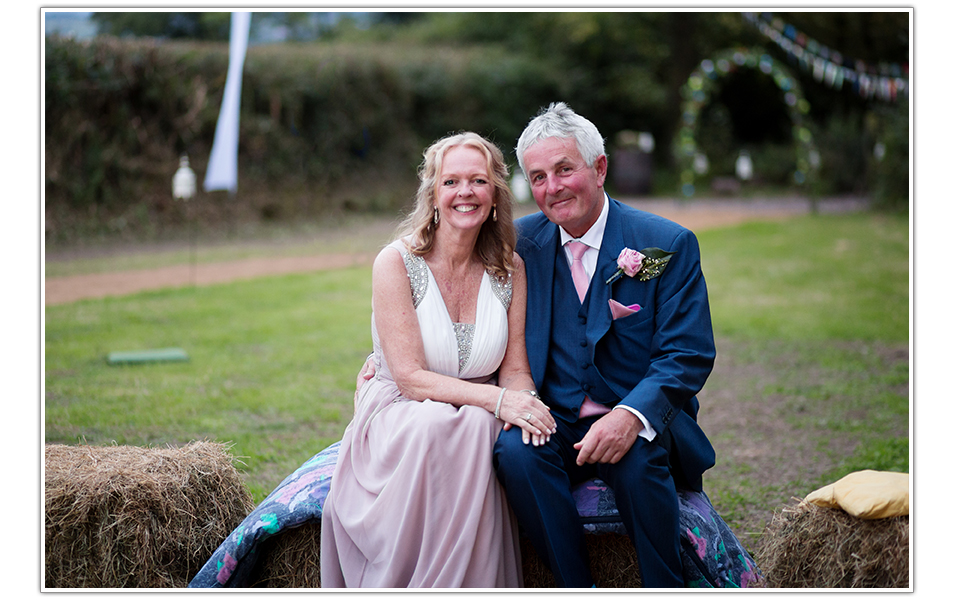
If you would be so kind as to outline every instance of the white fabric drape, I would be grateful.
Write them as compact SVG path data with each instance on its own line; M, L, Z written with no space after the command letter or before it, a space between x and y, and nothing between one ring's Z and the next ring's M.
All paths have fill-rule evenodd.
M234 194L237 189L237 167L239 122L242 76L249 35L251 12L232 12L231 18L229 63L224 94L204 183L204 191L227 190Z

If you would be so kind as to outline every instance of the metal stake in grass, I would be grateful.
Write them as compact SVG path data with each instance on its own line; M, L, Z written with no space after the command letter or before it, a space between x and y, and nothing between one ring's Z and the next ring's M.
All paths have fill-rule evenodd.
M172 185L174 198L188 202L194 195L196 190L196 176L190 167L187 155L181 155L180 160L180 165L173 178ZM191 204L187 203L186 208L190 229L190 278L194 288L196 284L196 228L191 208Z

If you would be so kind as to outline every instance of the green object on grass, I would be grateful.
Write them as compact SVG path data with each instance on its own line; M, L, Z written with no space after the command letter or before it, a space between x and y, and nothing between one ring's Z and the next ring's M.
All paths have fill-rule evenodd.
M166 348L162 349L158 349L134 351L110 352L107 358L107 363L111 365L126 364L136 364L156 362L189 361L189 356L185 351L179 348Z

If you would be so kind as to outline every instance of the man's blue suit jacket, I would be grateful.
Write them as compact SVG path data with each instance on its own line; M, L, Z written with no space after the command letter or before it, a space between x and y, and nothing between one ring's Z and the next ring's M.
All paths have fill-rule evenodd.
M706 285L701 269L698 243L694 233L671 221L610 199L608 216L597 265L590 284L586 334L590 362L597 370L596 385L587 393L592 400L612 407L622 402L642 413L660 436L666 429L672 434L671 467L683 475L683 482L694 488L701 486L701 474L715 464L714 450L696 421L699 405L696 396L713 368L715 352ZM547 366L551 328L577 316L553 314L553 288L555 260L566 260L558 228L540 212L519 219L517 252L525 261L528 287L526 341L532 375L537 389L542 389ZM645 282L624 275L612 284L605 283L617 270L616 259L625 246L638 251L652 246L675 252L662 275ZM613 321L608 303L611 298L626 306L639 304L641 311ZM545 398L548 403L572 403L573 399Z

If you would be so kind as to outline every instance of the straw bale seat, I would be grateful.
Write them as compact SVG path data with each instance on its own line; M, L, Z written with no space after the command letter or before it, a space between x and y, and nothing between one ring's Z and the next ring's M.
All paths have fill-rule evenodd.
M133 588L184 587L218 545L255 505L224 444L193 442L180 448L157 448L48 445L45 450L45 588Z
M279 485L225 540L190 583L190 587L270 587L315 588L320 586L320 541L321 509L330 488L340 442L336 442L307 461ZM746 587L754 584L760 575L754 562L713 508L704 494L680 491L680 509L681 545L686 583L690 587ZM574 496L584 527L596 584L602 587L639 588L641 583L635 552L616 511L612 490L599 480L591 480L575 487ZM524 539L522 545L525 586L530 587L553 587L553 576Z
M764 534L759 560L764 576L764 586L771 588L909 588L909 515L875 519L864 519L854 516L839 508L828 508L805 502L776 511Z

